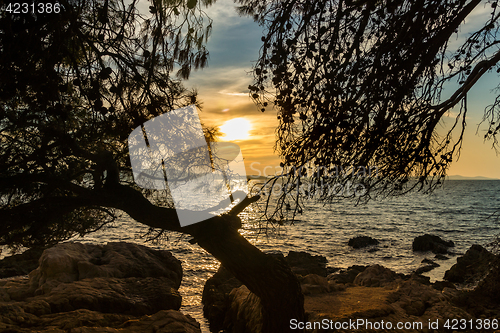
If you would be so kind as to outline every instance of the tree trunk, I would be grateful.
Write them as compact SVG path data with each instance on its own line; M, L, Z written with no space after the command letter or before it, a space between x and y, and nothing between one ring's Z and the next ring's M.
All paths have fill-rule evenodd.
M184 227L180 227L175 209L155 206L150 202L138 191L127 186L116 184L103 189L99 194L94 192L86 204L93 202L100 205L117 208L124 211L137 221L153 227L176 231L192 235L200 246L210 253L252 292L260 298L262 307L263 333L274 333L291 332L290 319L305 320L304 305L304 299L298 279L285 262L265 254L245 239L238 231L241 226L241 221L237 214L259 197L247 198L237 205L227 214ZM79 204L84 201L79 197Z
M218 223L200 231L201 238L194 235L200 246L213 255L238 279L252 292L260 298L262 307L263 333L290 332L290 319L296 319L303 322L305 318L304 307L304 299L298 279L291 270L287 263L265 254L251 244L233 228L228 228Z

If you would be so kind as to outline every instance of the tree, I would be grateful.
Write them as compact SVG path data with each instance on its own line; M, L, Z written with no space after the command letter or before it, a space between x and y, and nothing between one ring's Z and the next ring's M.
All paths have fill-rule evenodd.
M284 183L288 186L279 198L277 208L270 211L268 217L283 217L288 212L296 213L301 210L300 199L313 193L328 202L344 197L367 199L378 194L388 195L402 193L414 188L431 190L440 183L452 161L458 157L466 123L468 92L482 76L496 68L499 73L498 1L463 0L375 1L331 0L316 1L288 0L280 1L240 0L240 13L253 16L265 29L260 56L253 69L254 83L249 86L251 96L263 112L271 107L276 110L279 123L276 148L282 157ZM457 48L449 47L472 11L482 6L491 9L491 15ZM497 135L500 129L500 99L498 96L485 111L484 120L488 128L485 138L493 141L493 147L498 148ZM444 136L437 135L438 122L458 103L460 108L454 123ZM459 88L446 100L441 97L443 86L452 80L458 81ZM337 184L346 185L358 184L363 192L339 193ZM298 192L305 179L309 179L314 186ZM348 166L352 172L338 172Z
M15 2L1 0L0 27L0 218L0 245L35 247L55 243L77 234L92 232L114 219L116 210L122 210L137 221L155 229L190 234L200 246L209 252L261 299L264 332L281 332L287 330L289 318L304 319L303 298L298 281L285 263L264 254L238 233L241 222L237 215L258 197L244 199L227 213L187 227L181 227L171 201L165 195L156 200L150 191L140 189L133 183L127 141L132 130L148 120L176 108L197 102L196 93L185 89L180 79L187 79L192 68L202 68L207 64L208 52L204 45L211 29L211 22L202 9L211 4L212 0L151 1L148 14L140 10L136 0L70 1L60 0L59 12L38 11L37 3L28 0L28 13L16 13L12 6ZM217 133L213 129L205 131L208 139Z

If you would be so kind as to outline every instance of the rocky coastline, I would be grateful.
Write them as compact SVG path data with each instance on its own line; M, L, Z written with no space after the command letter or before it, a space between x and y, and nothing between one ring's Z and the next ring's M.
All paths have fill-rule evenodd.
M0 261L0 332L180 332L190 333L201 332L200 325L190 316L179 311L182 298L178 291L183 275L181 264L169 251L162 251L131 243L109 243L105 245L96 245L76 243L63 243L47 249L31 250L22 255L11 256ZM417 322L438 324L443 329L447 319L459 318L469 321L500 318L500 257L475 244L446 272L443 281L432 282L421 274L439 265L432 259L424 259L421 267L411 274L399 274L379 265L363 266L352 266L346 269L329 268L325 257L292 251L286 254L273 253L287 262L300 280L304 296L308 323L342 323L355 320L377 323ZM208 320L212 332L254 333L260 331L260 304L258 299L222 266L204 285L202 304L205 316ZM436 256L445 256L454 243L426 235L414 240L413 251L427 251ZM363 236L351 242L358 248L378 245L373 241ZM352 330L332 327L310 327L309 332L346 332ZM436 331L424 325L423 329L404 329L403 332L431 332ZM384 332L383 328L363 331ZM500 332L493 329L488 332Z
M371 332L454 332L452 319L462 319L477 325L474 329L460 330L472 332L481 331L478 325L485 320L495 320L500 324L500 258L479 245L474 245L447 271L443 280L431 283L430 278L421 275L439 265L433 259L423 259L422 266L410 274L399 274L380 265L363 266L355 265L345 269L336 269L326 266L327 262L325 257L315 256L302 252L291 252L286 256L280 255L291 267L299 279L305 298L305 308L308 322L311 327L307 332L350 332L354 331ZM212 332L239 333L257 333L260 329L260 313L259 300L221 265L216 274L207 281L204 288L203 297L204 313L209 322ZM447 260L445 256L455 244L432 235L424 235L416 238L413 244L413 251L427 252L438 259ZM335 324L353 322L359 320L374 323L422 323L422 327L398 329L379 328L345 329ZM355 237L350 246L361 248L379 244L365 237ZM314 324L328 323L331 327L314 328ZM499 328L495 329L492 324L487 332L500 332Z

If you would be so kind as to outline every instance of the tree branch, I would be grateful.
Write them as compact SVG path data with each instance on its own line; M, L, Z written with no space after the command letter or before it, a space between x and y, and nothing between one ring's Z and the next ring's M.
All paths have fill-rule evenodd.
M118 209L123 211L135 220L150 227L189 234L196 238L203 234L201 230L208 227L213 223L223 224L226 228L237 229L241 228L241 220L236 216L249 205L259 199L259 196L250 197L246 197L228 212L220 216L215 216L210 219L184 227L180 226L177 211L183 211L173 208L163 207L157 206L152 203L139 191L127 185L115 184L97 190L89 190L81 187L78 192L78 196L48 197L32 201L1 212L0 219L7 220L11 217L19 217L36 211L45 209L60 214L66 214L78 208L85 207L105 207ZM197 212L190 212L191 216ZM203 213L203 217L207 216Z
M451 108L456 105L475 84L487 71L500 61L500 51L497 51L497 53L487 60L483 60L476 65L471 73L461 87L455 91L455 93L448 99L442 103L431 108L439 111L440 116L442 115Z

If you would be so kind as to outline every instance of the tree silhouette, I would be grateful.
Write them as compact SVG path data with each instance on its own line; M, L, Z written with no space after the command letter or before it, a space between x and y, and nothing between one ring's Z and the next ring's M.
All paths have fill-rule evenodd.
M265 255L238 233L242 221L236 215L259 197L245 198L225 214L185 227L180 226L177 213L167 195L154 201L149 190L140 190L133 182L127 142L128 135L141 124L170 110L197 103L196 92L184 89L181 80L188 78L191 70L207 66L208 52L204 45L211 31L211 21L202 10L213 0L150 1L149 13L140 10L140 3L134 0L72 1L60 0L61 11L57 13L16 13L6 10L13 1L0 1L0 105L0 245L33 247L50 244L98 229L116 217L115 210L121 210L137 221L157 230L175 231L189 235L203 248L210 253L261 299L264 332L285 332L290 318L304 319L303 298L298 280L284 261ZM205 129L207 142L218 134L214 129Z
M461 0L374 1L334 0L311 1L293 0L276 1L240 0L240 13L251 15L266 28L260 55L253 69L254 83L249 86L251 96L262 111L272 108L276 109L279 122L276 148L282 157L284 182L287 186L278 199L278 205L267 216L278 219L301 210L301 198L313 194L330 203L340 197L367 199L373 196L403 193L414 188L431 190L442 181L450 164L459 154L466 123L468 92L486 72L499 69L498 10L497 1ZM456 48L453 40L473 9L489 8L491 15ZM494 147L498 149L497 135L500 129L500 99L498 96L485 111L484 121L489 128L484 138L491 140ZM455 121L444 136L437 133L437 124L457 104L459 108ZM456 80L459 88L445 100L441 94L446 83ZM363 191L341 191L357 183ZM305 187L306 178L313 186Z

